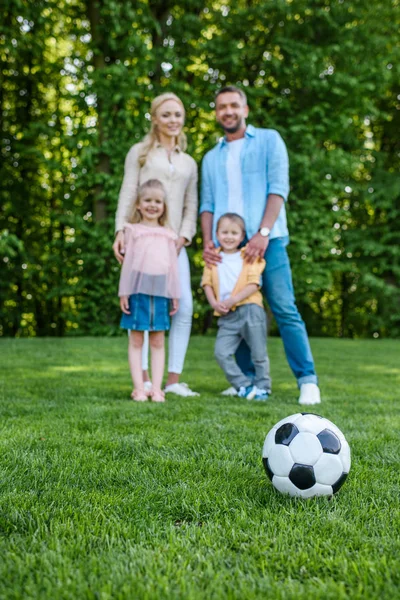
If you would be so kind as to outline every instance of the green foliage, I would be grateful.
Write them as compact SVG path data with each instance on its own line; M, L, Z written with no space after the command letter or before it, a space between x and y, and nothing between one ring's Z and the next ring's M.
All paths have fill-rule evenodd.
M169 88L176 92L186 105L189 151L199 163L221 134L212 115L214 91L228 83L238 83L247 93L251 110L249 121L257 126L278 128L287 143L291 164L291 192L287 211L292 243L289 248L298 303L311 334L338 336L399 336L400 312L398 229L399 204L400 48L398 40L400 9L396 0L367 3L357 0L304 0L213 2L139 0L134 3L127 0L89 0L22 2L5 0L0 28L0 106L2 142L0 232L8 232L6 262L1 265L1 335L114 334L118 329L119 314L116 298L118 267L111 255L114 217L126 152L147 132L150 99ZM201 241L197 238L191 250L195 312L194 330L203 331L209 323L209 311L199 287L201 268Z

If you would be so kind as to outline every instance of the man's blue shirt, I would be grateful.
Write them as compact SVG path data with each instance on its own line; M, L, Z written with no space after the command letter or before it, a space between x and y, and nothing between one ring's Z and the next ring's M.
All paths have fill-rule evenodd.
M245 140L240 157L242 174L244 218L246 225L247 238L251 238L258 230L265 210L268 194L276 194L282 196L286 202L289 191L288 156L285 144L277 130L257 128L248 124L245 134ZM227 168L228 142L224 137L216 146L205 155L202 164L201 202L200 213L207 211L214 214L213 223L213 240L217 243L215 234L217 221L224 213L228 212L228 189ZM284 203L278 217L271 231L270 239L288 236L286 213Z

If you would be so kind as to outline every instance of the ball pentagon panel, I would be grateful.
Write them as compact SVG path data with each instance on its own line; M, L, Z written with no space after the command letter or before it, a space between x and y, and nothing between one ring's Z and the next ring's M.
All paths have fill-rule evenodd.
M262 461L267 475L272 482L274 475L269 465L269 462L267 457L263 457Z
M333 493L336 493L341 487L345 481L348 475L348 473L343 473L341 476L332 486Z
M324 453L328 453L338 455L341 449L341 442L337 434L330 429L325 429L320 432L317 436L321 444Z
M279 427L276 431L275 436L275 443L284 445L288 446L296 436L299 432L296 426L292 423L285 423Z
M339 438L341 442L345 441L346 439L344 435L340 429L331 421L325 418L324 417L325 427L326 428L332 430Z
M316 482L313 467L309 465L295 463L292 468L289 474L289 478L291 481L298 489L303 490L308 489L314 486Z

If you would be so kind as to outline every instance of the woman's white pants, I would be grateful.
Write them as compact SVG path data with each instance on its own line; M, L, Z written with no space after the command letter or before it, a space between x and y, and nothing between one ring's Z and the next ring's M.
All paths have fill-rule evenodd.
M193 303L191 287L189 262L186 249L183 247L180 252L178 258L178 264L181 293L179 301L179 310L171 319L171 327L169 333L168 372L182 374L184 362L189 341L192 323ZM149 351L148 332L145 332L142 353L142 370L148 370L148 357Z

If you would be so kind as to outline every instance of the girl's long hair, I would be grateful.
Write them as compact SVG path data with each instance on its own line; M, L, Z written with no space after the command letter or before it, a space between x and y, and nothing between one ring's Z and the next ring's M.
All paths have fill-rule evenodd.
M139 164L141 168L145 164L148 153L158 140L158 135L157 126L154 121L157 111L163 103L169 100L175 100L181 107L185 119L185 110L182 102L178 96L171 92L167 92L154 98L151 104L151 128L147 135L143 138L139 158ZM182 151L185 151L187 147L187 141L185 133L182 130L175 141Z
M161 190L163 194L164 206L164 210L163 214L159 217L158 221L161 226L168 226L168 211L167 196L165 188L163 184L160 180L156 179L150 179L145 182L139 186L137 194L135 203L133 207L132 214L130 221L132 223L140 223L142 219L140 211L138 210L138 206L141 199L147 189L157 189Z

